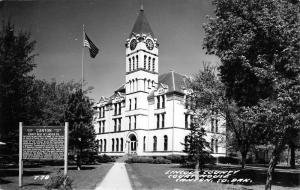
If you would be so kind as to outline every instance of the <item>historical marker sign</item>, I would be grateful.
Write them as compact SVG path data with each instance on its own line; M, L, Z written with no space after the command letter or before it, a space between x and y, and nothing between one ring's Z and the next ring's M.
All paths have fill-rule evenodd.
M64 126L23 126L23 159L44 160L64 160L64 143L65 139L64 132Z
M23 126L22 121L19 124L19 187L22 187L23 171L23 160L64 160L64 175L67 175L68 163L68 122L65 122L65 126Z

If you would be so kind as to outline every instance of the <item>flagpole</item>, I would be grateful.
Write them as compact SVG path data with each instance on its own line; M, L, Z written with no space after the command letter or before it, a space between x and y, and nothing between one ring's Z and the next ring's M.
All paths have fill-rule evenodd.
M84 77L84 62L83 64L84 58L84 42L85 38L84 33L85 33L84 28L84 24L83 24L82 39L82 44L83 42L82 47L82 72L81 85L81 89L83 93L83 89Z

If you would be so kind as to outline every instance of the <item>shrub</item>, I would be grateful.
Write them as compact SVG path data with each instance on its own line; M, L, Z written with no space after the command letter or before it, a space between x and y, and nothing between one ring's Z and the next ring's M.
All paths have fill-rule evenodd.
M219 163L228 164L239 164L240 160L238 158L230 157L226 157L228 156L224 157L219 157L218 159Z
M114 158L109 156L105 154L103 155L99 155L95 156L95 161L99 163L104 163L113 162L116 160Z
M46 181L45 185L44 183L44 187L48 190L54 189L67 190L72 190L72 181L69 176L64 176L62 170L58 170L58 172L54 175L52 175L48 181Z
M186 162L187 158L187 156L177 155L170 155L166 157L166 159L171 160L172 163L177 163L182 164Z
M136 157L132 157L126 160L125 162L128 163L152 163L153 159L150 157L140 157L134 156Z
M170 164L171 162L171 160L163 158L156 158L158 159L153 159L152 163L155 164Z

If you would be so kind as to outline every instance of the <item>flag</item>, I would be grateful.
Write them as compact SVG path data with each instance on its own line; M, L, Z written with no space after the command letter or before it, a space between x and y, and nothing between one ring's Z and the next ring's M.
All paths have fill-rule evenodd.
M90 55L92 58L95 58L99 51L99 50L89 38L85 32L85 38L83 42L83 46L86 47L90 48L89 49Z

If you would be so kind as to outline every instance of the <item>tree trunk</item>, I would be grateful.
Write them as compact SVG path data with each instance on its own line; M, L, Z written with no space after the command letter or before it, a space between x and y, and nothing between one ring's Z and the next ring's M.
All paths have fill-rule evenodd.
M246 160L247 152L243 152L241 153L242 159L241 164L241 168L244 169L245 167Z
M271 190L272 180L275 167L277 163L276 158L275 154L274 156L273 154L270 160L269 165L267 172L267 178L265 186L265 190Z
M195 169L194 174L195 172L195 180L199 180L199 159L197 159L196 162Z
M294 169L295 169L295 145L296 144L292 143L288 146L290 146L291 153L290 162L290 167Z
M275 145L274 150L273 150L271 158L269 162L269 166L267 172L267 178L265 186L265 190L271 190L272 181L273 179L273 175L275 168L276 165L280 155L284 147L285 143L285 139L283 138L277 143L279 144Z

